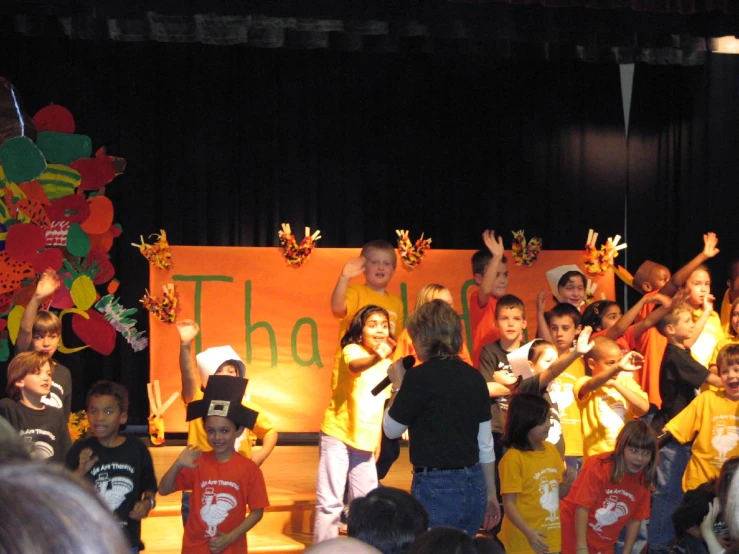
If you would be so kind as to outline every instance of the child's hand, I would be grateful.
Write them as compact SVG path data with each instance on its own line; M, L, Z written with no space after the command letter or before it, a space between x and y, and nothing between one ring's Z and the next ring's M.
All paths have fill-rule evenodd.
M209 548L211 552L215 554L223 551L234 542L234 538L229 534L225 534L217 531L217 536L209 541Z
M715 299L715 298L712 294L708 294L704 299L703 304L703 310L706 311L713 311L713 307Z
M400 388L406 371L403 365L402 358L397 360L392 364L388 367L387 374L391 381L393 388Z
M563 476L563 480L562 485L564 487L570 487L575 480L577 476L577 471L571 467L567 467Z
M202 450L196 446L188 445L180 454L177 459L176 462L180 467L185 468L195 469L198 465L196 462L202 453Z
M619 366L621 370L630 371L636 371L642 368L644 361L644 356L637 352L633 351L626 354L619 362Z
M396 345L396 341L390 337L388 337L385 342L379 344L374 350L375 354L377 354L381 359L385 359L391 355L395 349Z
M199 333L199 326L193 319L186 319L184 320L180 320L175 323L178 332L180 336L181 343L188 346Z
M38 300L43 300L53 294L60 286L60 281L58 275L50 268L45 270L39 279L33 296Z
M533 550L536 554L546 554L549 552L549 548L547 544L543 539L546 539L546 534L533 528L529 527L524 533L525 536L531 546Z
M719 253L719 249L715 247L717 246L718 239L715 233L710 232L703 235L704 245L703 253L707 258L711 258L715 256Z
M594 342L589 340L592 333L592 328L589 326L585 326L581 331L577 338L575 345L575 349L577 353L583 355L590 351L594 347Z
M85 448L80 451L79 458L78 471L83 475L88 473L92 468L98 460L98 457L93 455L93 452L91 448Z
M352 279L362 274L364 271L367 259L362 256L352 259L345 264L342 270L342 277L348 279Z
M494 257L501 258L504 256L504 246L502 236L495 237L495 230L487 230L483 232L482 237L484 243Z
M700 525L701 536L704 538L710 534L714 534L714 527L720 508L719 498L715 497L709 505L709 510Z
M541 313L545 312L545 308L549 291L545 290L541 290L537 295L536 301L537 311Z
M147 499L144 499L137 502L129 513L129 518L136 520L141 520L147 517L152 508L151 502Z

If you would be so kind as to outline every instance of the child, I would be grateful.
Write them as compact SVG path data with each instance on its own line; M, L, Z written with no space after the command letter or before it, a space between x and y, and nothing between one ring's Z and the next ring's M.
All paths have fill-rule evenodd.
M728 323L724 328L725 334L724 338L716 345L709 364L709 370L713 373L717 374L718 373L716 361L719 353L724 347L730 344L739 344L739 297L731 303L728 319Z
M71 442L66 421L62 410L49 408L45 405L43 399L48 396L52 386L53 367L47 355L40 352L32 351L19 353L9 364L7 378L7 392L10 398L0 399L0 416L4 417L19 433L29 446L33 457L37 459L50 459L59 463L63 463Z
M646 414L649 408L648 396L641 389L632 376L621 373L622 371L631 372L638 370L643 362L643 355L633 351L623 356L620 346L614 341L605 337L594 338L594 346L585 356L585 362L593 377L583 376L575 383L574 392L581 415L583 442L583 454L585 459L593 455L613 451L617 437L624 425L636 417L640 417Z
M577 356L570 366L561 373L551 384L550 396L553 402L557 405L565 444L565 459L569 467L576 471L580 468L583 451L583 444L580 411L575 400L574 387L577 380L585 375L585 365L581 357ZM581 314L572 304L560 303L555 306L547 315L550 334L560 356L569 353L581 329Z
M695 402L695 390L704 383L719 387L723 385L723 379L713 374L694 359L683 343L692 336L695 324L692 318L692 310L687 306L679 304L658 324L659 331L665 335L669 342L664 354L660 375L660 391L663 401L662 408L656 413L651 425L659 434L667 423L683 412ZM690 446L677 441L669 441L662 447L658 468L657 491L653 494L648 535L650 550L666 549L675 534L669 518L681 501L683 493L680 478L686 470L690 456ZM730 363L739 360L739 347L729 346L717 360L720 370L723 364L728 373ZM714 426L709 421L704 433L712 433ZM707 418L709 414L701 414ZM733 352L737 354L735 360Z
M182 382L182 400L186 404L203 399L203 387L207 385L210 375L229 375L245 378L245 365L234 350L227 346L207 349L196 356L196 361L201 374L199 379L192 364L190 351L192 342L200 331L199 326L195 321L187 319L176 322L176 327L180 337L180 367ZM262 443L261 449L253 450L249 431L238 438L236 443L237 451L260 467L272 452L277 443L278 434L268 417L259 406L249 401L244 397L241 404L259 413L251 431ZM210 450L202 418L189 421L187 444L198 448L204 452ZM190 491L183 491L182 502L183 525L186 524L189 512Z
M525 307L522 300L513 295L504 295L497 302L495 309L495 325L500 335L498 340L483 347L481 352L479 369L489 386L490 395L493 400L491 407L493 436L498 442L504 430L509 400L508 396L514 387L518 384L518 380L511 370L507 355L521 346L523 331L526 327Z
M108 381L99 381L92 386L87 395L87 414L93 436L74 444L66 455L66 467L77 475L85 478L93 484L103 501L115 515L127 537L133 552L138 552L141 547L141 520L149 515L156 504L155 498L157 485L152 458L145 444L136 438L119 435L120 427L126 424L128 416L128 392L122 385Z
M50 358L54 356L59 345L61 334L61 323L57 315L52 312L39 309L45 300L53 295L60 285L59 278L53 270L48 269L40 276L34 293L23 312L16 342L16 348L18 352L32 350L44 353ZM43 401L48 406L58 409L63 409L65 421L68 421L71 410L72 386L72 381L69 369L55 361L51 361L54 366L52 388Z
M547 441L557 446L558 451L564 460L565 456L565 448L559 414L558 407L549 394L549 389L552 382L576 360L589 351L594 343L590 342L591 327L585 327L578 336L575 348L558 357L556 348L550 343L541 339L536 339L529 348L528 361L529 365L534 375L521 381L516 390L517 393L526 393L540 395L550 404L550 422L551 426L548 434Z
M379 306L369 305L360 309L353 318L341 342L343 349L343 357L336 386L322 422L319 438L320 447L316 499L314 542L318 542L338 536L338 526L343 504L343 495L348 478L349 500L365 495L377 486L377 474L374 461L374 452L380 440L384 395L373 396L371 390L386 377L392 351L388 312Z
M555 446L546 441L549 428L549 405L540 395L518 394L512 399L505 430L504 443L509 449L500 461L501 491L505 516L499 537L508 553L538 552L559 552L561 547L561 536L559 506L560 498L566 494L571 483L571 472L563 482L563 464Z
M639 532L640 521L649 518L650 493L656 477L657 439L653 430L643 421L635 420L626 424L619 434L613 452L606 452L593 456L585 461L583 468L568 494L560 504L562 523L562 554L597 552L604 554L612 554L620 533L626 527L623 553L631 554Z
M706 266L701 266L692 272L685 284L685 289L687 293L686 303L693 309L693 319L696 323L696 337L691 349L691 353L698 362L707 367L717 344L723 340L724 336L719 316L713 309L713 297L710 292L711 282L710 274Z
M393 247L389 242L382 240L375 240L364 245L358 258L353 259L346 263L333 291L331 299L331 308L335 317L341 319L339 326L339 340L344 337L349 326L358 310L367 305L378 305L387 311L389 320L389 329L392 336L398 336L404 325L404 312L402 300L397 296L387 292L386 288L394 273L397 263L397 256ZM336 389L340 364L342 357L342 346L335 351L331 388ZM349 284L350 280L362 274L365 274L366 284Z
M477 251L472 257L472 265L473 279L480 286L472 292L469 299L470 321L469 336L472 340L473 366L478 367L480 351L485 345L495 341L499 336L497 328L494 323L497 300L506 294L508 286L508 279L507 260L504 254L504 247L502 237L496 237L493 230L485 230L482 235L483 241L486 247Z
M547 271L546 275L552 295L557 303L571 304L580 312L584 303L586 292L587 280L585 276L576 265L572 264L557 267ZM552 342L555 342L549 331L546 309L548 290L542 290L538 293L536 302L537 310L536 316L537 322L537 337Z
M579 310L585 301L585 297L587 284L587 280L584 274L579 271L572 270L564 273L560 278L557 284L557 300L560 302L568 303L574 306Z
M235 442L245 429L255 424L257 413L241 404L248 381L239 377L223 375L210 376L202 400L191 402L187 408L187 420L203 418L211 452L202 452L198 447L187 446L161 480L159 487L160 494L167 495L177 490L192 490L192 505L199 508L190 515L184 530L182 554L217 552L231 554L247 552L246 533L260 521L265 507L269 505L264 479L261 471L254 462L235 451ZM244 518L248 506L249 514Z
M739 259L734 259L729 263L728 279L726 283L727 289L722 300L720 316L721 322L725 329L729 328L731 314L734 303L739 299Z

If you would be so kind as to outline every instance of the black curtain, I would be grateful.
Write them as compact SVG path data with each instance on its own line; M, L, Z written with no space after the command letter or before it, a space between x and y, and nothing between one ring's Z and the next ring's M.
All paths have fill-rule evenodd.
M275 246L280 222L322 230L321 247L355 247L372 238L395 239L395 228L410 228L414 237L423 230L437 248L479 248L481 230L495 227L510 244L510 231L521 228L542 237L546 249L579 249L591 226L605 236L623 233L626 201L628 205L629 268L633 270L647 255L675 267L700 251L702 232L717 230L726 262L738 234L731 218L736 188L737 61L727 56L712 56L704 67L636 67L628 146L625 139L618 65L612 64L517 62L482 53L464 41L448 41L432 55L419 52L413 39L406 39L397 53L345 52L326 50L251 49L245 46L219 47L200 44L121 43L42 38L0 38L0 74L15 83L30 114L51 101L68 107L76 117L77 130L128 161L127 172L107 188L125 232L110 252L121 284L122 305L135 307L148 282L148 264L129 243L164 228L173 244ZM145 387L148 377L148 352L134 354L121 338L114 354L106 359L89 352L62 358L74 375L74 408L83 408L86 388L98 378L121 380L132 392L132 421L142 423L148 414ZM146 314L139 312L139 328L146 328ZM720 268L715 281L725 281Z

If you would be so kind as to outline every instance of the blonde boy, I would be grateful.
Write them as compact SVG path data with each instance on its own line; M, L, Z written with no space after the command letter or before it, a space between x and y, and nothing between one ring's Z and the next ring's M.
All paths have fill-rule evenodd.
M397 257L395 250L389 242L382 240L374 240L364 245L359 256L347 262L343 268L331 297L331 308L334 316L340 319L339 330L339 342L344 335L352 319L358 310L367 305L377 305L387 310L389 317L390 333L392 337L398 336L404 325L404 312L402 300L397 296L387 292L386 289L396 269ZM331 388L335 390L342 349L338 346L334 360ZM365 284L350 284L351 280L363 274L365 275Z
M481 351L484 346L496 341L500 337L495 322L495 313L497 301L506 294L508 286L508 279L507 260L504 254L504 247L502 237L496 237L493 230L485 230L482 235L483 241L486 247L477 251L472 257L472 266L473 278L480 287L473 290L469 298L470 326L470 336L472 343L473 365L478 368Z
M637 371L643 363L643 356L636 352L630 352L624 356L618 343L606 337L597 337L593 340L594 346L583 358L593 377L585 376L577 380L574 391L581 414L583 441L583 459L593 455L614 450L618 435L625 424L635 418L645 415L649 408L648 395L639 387L632 375L621 373Z
M67 451L71 445L67 424L60 409L47 408L43 400L48 395L52 385L53 366L47 356L40 352L21 352L9 363L6 389L10 398L0 399L0 416L4 417L17 431L30 448L32 456L36 459L50 459L60 463L64 462Z

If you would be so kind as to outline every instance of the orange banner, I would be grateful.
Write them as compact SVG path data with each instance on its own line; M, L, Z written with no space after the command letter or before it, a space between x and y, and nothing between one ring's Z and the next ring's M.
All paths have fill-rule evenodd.
M175 283L180 299L179 319L192 318L200 324L201 332L191 355L213 346L231 345L247 364L248 390L252 400L263 408L280 432L317 432L331 394L330 385L333 357L339 341L338 322L330 311L330 296L344 264L351 258L359 255L359 249L317 248L303 268L288 267L277 248L172 246L173 266L168 270L150 269L150 291L153 296L160 296L163 284ZM464 322L468 322L468 297L476 285L471 278L471 250L430 250L419 267L411 271L400 262L388 290L401 297L406 307L414 307L417 290L428 283L439 283L451 289L456 308ZM531 338L535 333L535 299L539 290L548 288L544 273L555 266L573 263L582 266L582 256L580 251L542 251L532 267L515 266L508 252L509 291L525 300ZM151 380L159 379L164 399L181 388L178 360L179 338L175 327L150 317L150 344ZM178 400L165 414L166 429L171 432L186 432L184 405ZM594 296L614 298L614 276L610 273L592 279L599 285Z

